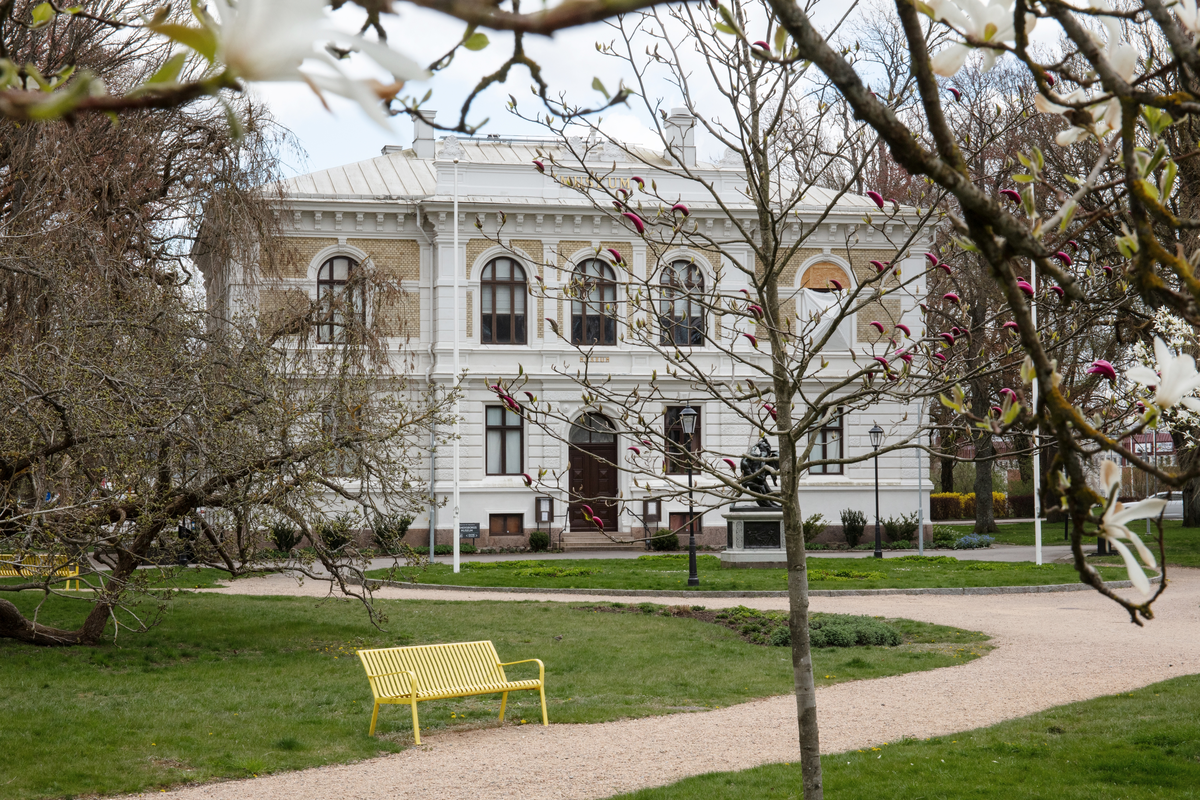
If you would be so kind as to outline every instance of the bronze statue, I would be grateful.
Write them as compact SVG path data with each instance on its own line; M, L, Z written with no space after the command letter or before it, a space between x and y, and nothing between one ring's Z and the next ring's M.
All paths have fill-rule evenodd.
M778 485L776 474L779 467L779 457L765 437L759 439L742 459L740 465L742 484L745 489L759 494L768 495L774 493L768 482ZM781 504L767 498L757 498L758 507L779 508Z

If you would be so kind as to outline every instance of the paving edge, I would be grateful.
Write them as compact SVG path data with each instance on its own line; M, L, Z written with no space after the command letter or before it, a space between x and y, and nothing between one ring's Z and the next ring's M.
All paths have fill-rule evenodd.
M413 583L372 579L351 582L365 584L369 589L396 588L448 591L483 592L505 594L548 594L637 597L768 598L788 597L788 591L747 590L743 591L702 591L605 589L502 587L484 587ZM1080 583L1031 586L883 589L810 590L810 596L821 597L898 595L987 595L1065 592L1092 590L1091 586ZM1132 588L1131 581L1113 581L1106 584L1110 589ZM1160 581L1160 575L1149 578L1152 584Z

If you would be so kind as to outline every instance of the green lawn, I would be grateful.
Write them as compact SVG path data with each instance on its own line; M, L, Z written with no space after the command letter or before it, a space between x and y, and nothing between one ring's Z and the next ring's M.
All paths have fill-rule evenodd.
M908 740L821 758L826 797L842 800L935 800L1037 798L1051 800L1134 800L1200 798L1200 676L1190 676L1159 683L1136 692L1068 705L987 728L926 740ZM710 773L667 786L618 796L623 800L792 800L801 796L800 764L776 764L734 773Z
M361 759L398 750L412 741L408 709L386 707L380 711L380 738L367 737L372 698L354 648L490 638L505 661L537 656L546 662L550 720L554 723L586 723L723 706L791 691L790 650L747 644L735 632L715 624L648 613L598 613L558 603L476 603L445 601L379 601L390 618L382 632L370 626L360 605L349 601L186 594L176 600L159 627L93 648L45 649L0 639L0 741L0 800L147 791L182 782L251 775ZM818 650L813 659L819 685L948 666L971 660L989 649L981 634L901 620L902 646ZM449 727L495 726L499 698L486 697L421 704L422 726L430 733ZM83 615L84 604L51 597L40 613L43 621L67 624ZM535 692L510 696L509 722L540 719ZM31 592L5 596L30 614L41 595ZM513 678L535 673L536 666L512 667Z
M554 588L687 590L687 555L643 556L633 559L525 560L513 562L464 562L462 571L455 575L449 565L438 563L425 570L399 570L393 579L402 580L414 574L418 582L455 585ZM811 589L854 589L1062 584L1078 582L1078 575L1070 565L968 561L960 562L948 556L893 556L882 559L808 558L809 584ZM700 590L787 590L785 569L722 569L716 555L699 556ZM1102 569L1105 579L1125 580L1124 568ZM387 578L388 570L369 571L370 577Z
M1164 529L1167 563L1181 566L1200 567L1200 528L1183 528L1181 521L1164 521L1163 525ZM1025 523L1000 524L998 533L992 534L997 542L1011 544L1034 545L1034 524L1030 522ZM1063 524L1042 522L1043 545L1059 545L1068 543L1063 537ZM1144 520L1131 523L1131 529L1141 537L1145 531ZM1094 551L1095 545L1093 540L1086 544L1085 550ZM1152 524L1151 531L1157 531Z
M196 588L217 588L230 579L228 573L217 569L192 567L186 568L171 567L165 568L156 568L139 569L138 574L146 579L150 587L158 589L175 588L191 589ZM11 577L9 578L0 578L0 585L14 585L27 582L27 578ZM80 588L87 588L84 580L101 581L107 580L102 572L100 575L86 576L80 583ZM73 578L70 591L75 592ZM63 585L54 587L62 589Z

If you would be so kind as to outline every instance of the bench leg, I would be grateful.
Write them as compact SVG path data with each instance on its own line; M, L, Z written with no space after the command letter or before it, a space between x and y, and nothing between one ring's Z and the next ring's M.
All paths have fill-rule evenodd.
M377 701L374 705L373 712L370 725L369 736L374 736L375 733L377 717L379 709L379 704Z
M541 700L542 713L544 726L548 726L548 720L544 690L544 685L539 688Z
M502 694L502 700L500 712L499 719L502 723L505 717L505 713L507 697L507 691Z
M415 698L411 702L415 744L420 746L419 722L418 717L417 702Z

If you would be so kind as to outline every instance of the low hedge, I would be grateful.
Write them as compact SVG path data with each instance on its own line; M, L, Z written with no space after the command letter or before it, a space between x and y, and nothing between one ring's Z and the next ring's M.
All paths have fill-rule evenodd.
M976 498L975 493L935 493L930 495L931 519L935 521L942 520L973 519L976 513ZM993 518L1005 518L1011 516L1007 495L1001 492L992 492Z

